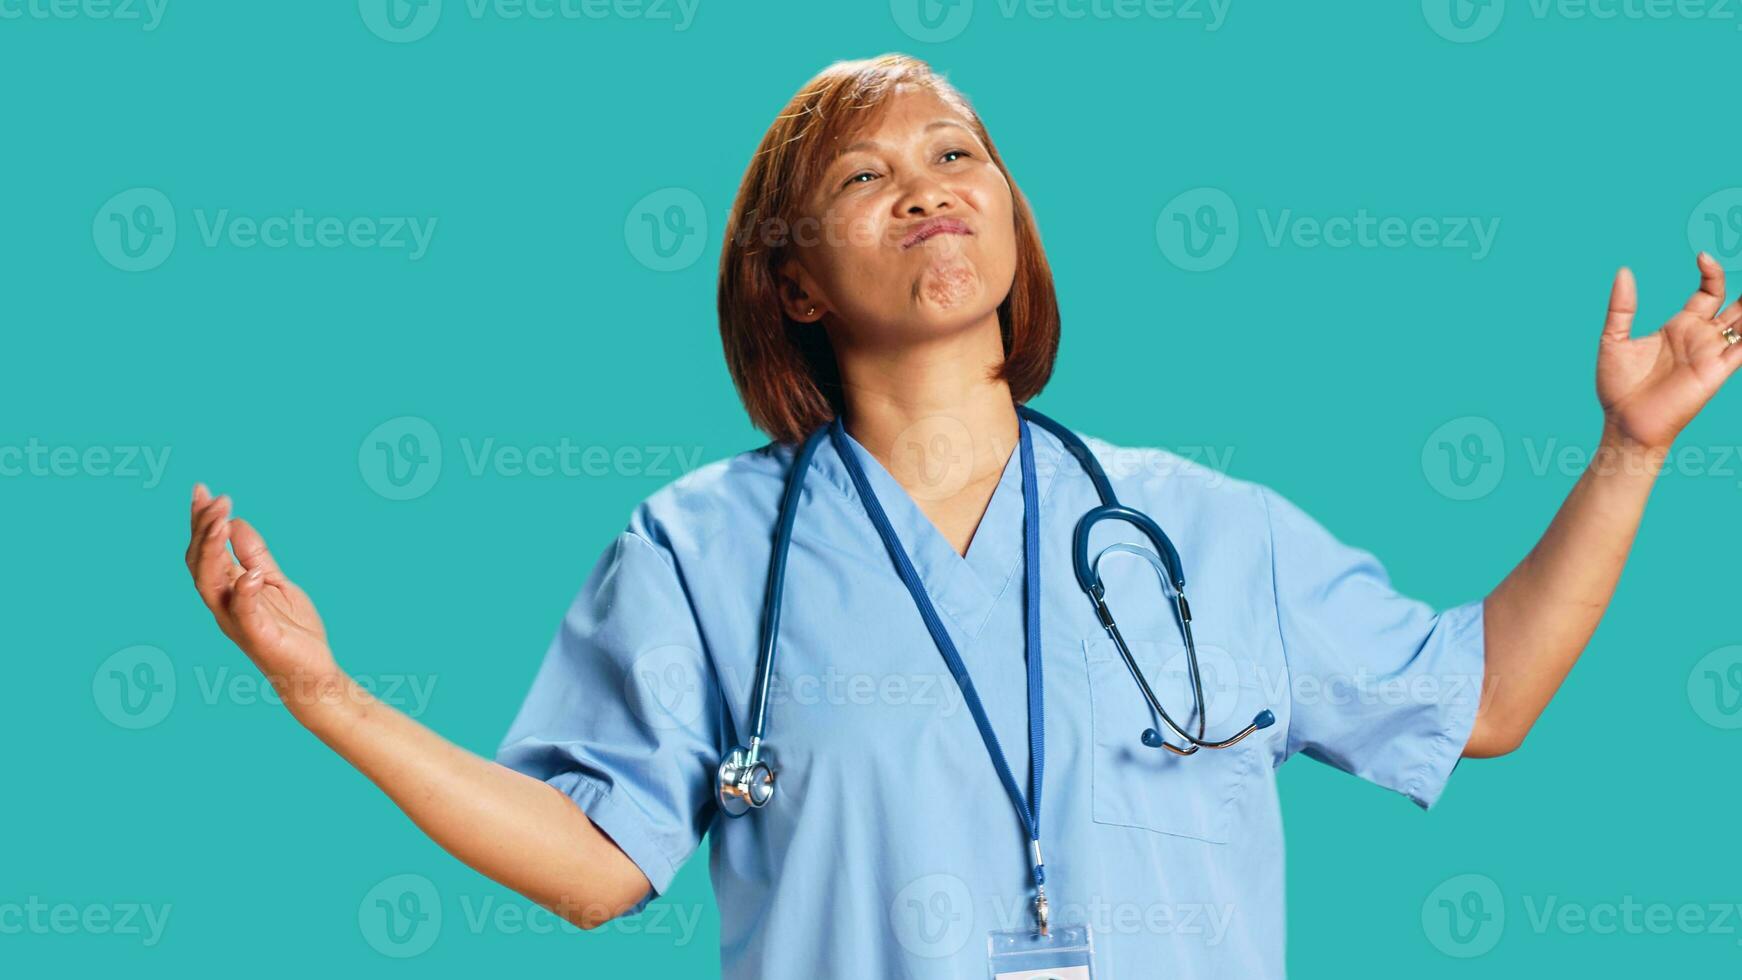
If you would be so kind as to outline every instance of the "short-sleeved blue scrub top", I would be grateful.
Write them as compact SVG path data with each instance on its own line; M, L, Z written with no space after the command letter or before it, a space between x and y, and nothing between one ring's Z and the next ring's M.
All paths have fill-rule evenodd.
M793 535L767 726L778 791L770 807L730 819L715 804L716 765L746 735L772 530L795 445L773 443L699 468L648 497L598 561L567 612L496 758L567 793L649 878L654 892L628 914L640 914L708 836L725 978L985 978L987 933L1031 926L1033 891L1023 828L958 689L830 441L821 443L806 478ZM1070 546L1078 518L1099 502L1090 478L1050 432L1031 424L1040 505L1045 752L1041 829L1054 923L1088 922L1101 978L1284 977L1284 853L1274 769L1300 751L1431 807L1457 763L1474 724L1485 659L1481 600L1439 611L1396 592L1373 554L1347 545L1275 492L1159 449L1127 449L1085 436L1123 502L1149 513L1181 552L1204 682L1208 738L1229 736L1269 706L1277 722L1233 747L1182 758L1141 744L1140 733L1157 723L1073 575ZM965 557L960 556L883 466L851 436L847 437L971 674L1018 784L1028 786L1029 752L1024 667L1021 467L1015 446ZM1142 560L1115 551L1100 566L1121 631L1174 719L1191 715L1183 639L1155 572ZM1101 522L1091 538L1091 556L1115 542L1146 543L1128 524Z

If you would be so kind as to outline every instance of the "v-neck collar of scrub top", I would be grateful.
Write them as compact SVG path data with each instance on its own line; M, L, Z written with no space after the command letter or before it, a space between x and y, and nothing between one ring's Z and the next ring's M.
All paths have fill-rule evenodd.
M865 475L936 608L951 619L958 646L966 649L980 633L994 608L1007 590L1020 587L1023 506L1020 455L1013 443L1000 478L965 555L959 554L901 484L849 433L844 433L851 448L858 452ZM831 440L824 439L811 464L852 503L851 518L863 526L862 540L874 551L881 568L894 575L894 566L854 487L844 461L836 454ZM1031 424L1041 522L1046 522L1046 505L1063 446L1040 426Z

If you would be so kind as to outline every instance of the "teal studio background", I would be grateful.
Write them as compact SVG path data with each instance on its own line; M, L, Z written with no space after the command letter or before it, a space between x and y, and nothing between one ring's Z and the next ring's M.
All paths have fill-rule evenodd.
M0 972L251 977L552 975L716 975L718 928L702 851L647 916L580 933L454 861L274 704L196 599L182 561L193 482L230 494L323 612L342 665L461 746L493 752L572 596L637 501L697 465L762 444L732 391L716 332L715 277L723 221L752 149L793 90L832 60L899 50L928 59L974 99L1036 213L1059 287L1065 331L1054 380L1035 404L1082 431L1128 445L1162 445L1280 490L1345 540L1377 552L1400 590L1442 607L1484 594L1534 545L1600 434L1593 363L1611 276L1629 263L1642 288L1637 332L1656 329L1694 290L1697 248L1742 271L1742 189L1733 94L1741 18L1736 4L1159 4L968 0L957 3L590 5L482 0L293 4L123 0L0 0L0 81L4 82L0 311L8 369L0 394L8 674L0 695L7 756L0 851ZM1742 731L1742 626L1735 615L1742 397L1733 384L1690 426L1655 491L1617 596L1583 659L1519 753L1461 766L1434 812L1304 758L1284 767L1290 968L1295 976L1503 976L1734 975L1742 955L1742 861L1732 843ZM425 458L416 471L385 466L382 443Z

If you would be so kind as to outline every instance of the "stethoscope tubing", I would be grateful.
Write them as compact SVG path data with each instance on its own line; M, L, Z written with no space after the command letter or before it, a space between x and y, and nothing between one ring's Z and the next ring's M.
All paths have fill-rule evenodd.
M755 686L750 720L751 738L748 744L748 764L753 765L758 761L765 728L769 688L781 609L786 561L805 473L816 451L829 432L826 424L812 434L801 447L784 490L774 540L773 556L769 566L762 618Z

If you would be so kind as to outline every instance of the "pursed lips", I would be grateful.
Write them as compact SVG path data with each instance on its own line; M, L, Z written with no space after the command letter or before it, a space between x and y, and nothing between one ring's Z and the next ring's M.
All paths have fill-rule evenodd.
M972 233L964 222L958 219L948 218L938 218L927 220L916 227L904 240L902 244L903 249L910 248L938 235L949 234L958 234L967 235Z

